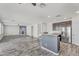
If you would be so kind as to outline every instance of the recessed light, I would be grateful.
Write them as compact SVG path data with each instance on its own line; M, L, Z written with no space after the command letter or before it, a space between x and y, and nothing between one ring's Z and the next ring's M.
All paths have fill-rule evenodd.
M50 17L49 15L48 18Z
M63 18L66 19L68 18Z
M79 11L76 11L76 13L79 13Z

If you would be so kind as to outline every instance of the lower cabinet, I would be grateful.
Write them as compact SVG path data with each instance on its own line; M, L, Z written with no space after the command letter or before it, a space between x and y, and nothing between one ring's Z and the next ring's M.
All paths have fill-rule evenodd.
M57 36L47 35L43 35L45 36L41 36L40 43L41 46L53 52L58 53L60 48L59 45L60 47L59 38L58 40Z

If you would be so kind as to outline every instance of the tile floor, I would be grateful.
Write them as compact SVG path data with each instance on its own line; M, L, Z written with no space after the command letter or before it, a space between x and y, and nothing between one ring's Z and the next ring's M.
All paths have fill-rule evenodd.
M10 37L4 37L2 41L0 43L0 56L49 56L54 55L44 50L40 49L39 42L38 44L37 39L34 38L34 39L30 37L19 37L14 36ZM15 37L17 38L14 38Z
M55 55L44 50L40 48L39 43L37 40L37 39L34 38L34 39L30 37L26 37L16 36L11 36L9 37L4 37L3 40L0 41L0 56L55 56ZM79 56L79 46L72 44L71 44L60 42L60 50L59 55L62 56Z

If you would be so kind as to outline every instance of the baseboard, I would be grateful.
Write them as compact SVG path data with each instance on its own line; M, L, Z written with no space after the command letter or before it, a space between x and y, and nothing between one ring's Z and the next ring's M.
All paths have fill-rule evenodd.
M75 42L72 42L72 46L73 44L79 46L79 43Z
M56 53L42 46L41 47L41 48L55 55L59 55L59 53Z

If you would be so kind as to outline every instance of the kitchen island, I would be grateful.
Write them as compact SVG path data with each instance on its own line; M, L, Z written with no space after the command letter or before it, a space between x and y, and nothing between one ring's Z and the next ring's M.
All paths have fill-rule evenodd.
M58 35L43 35L39 37L40 45L41 48L50 52L56 55L59 55L60 45L60 41Z

